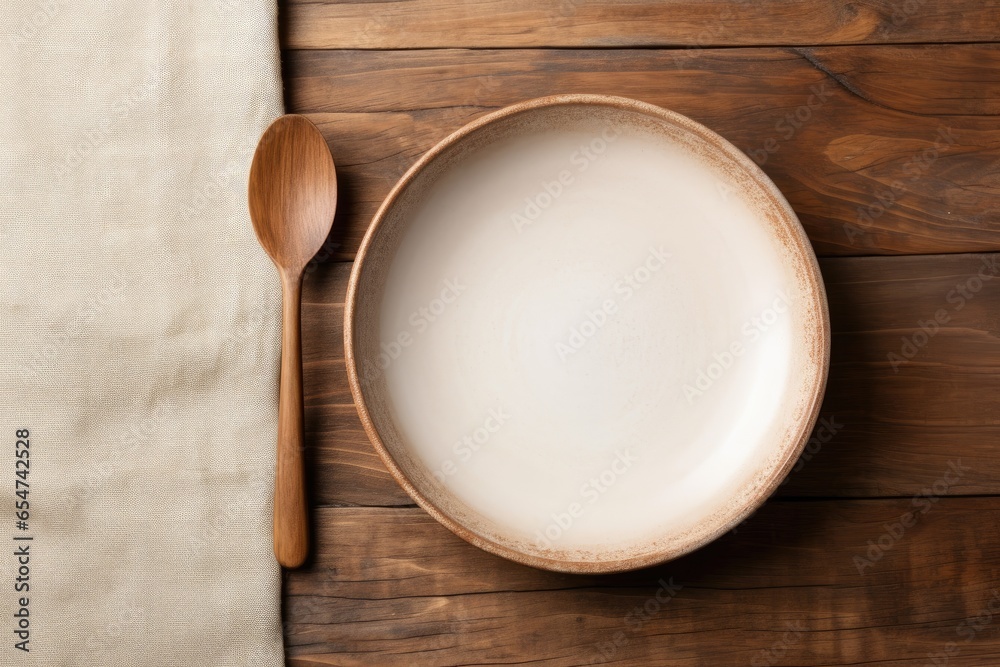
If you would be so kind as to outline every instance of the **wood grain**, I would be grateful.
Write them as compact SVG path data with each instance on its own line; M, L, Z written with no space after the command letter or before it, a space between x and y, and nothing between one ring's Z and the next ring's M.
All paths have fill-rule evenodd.
M341 168L341 206L335 232L305 280L306 424L317 547L313 563L285 578L285 634L291 665L711 665L991 666L1000 664L1000 503L1000 409L1000 283L991 277L978 285L973 278L999 256L955 253L1000 253L1000 44L1000 0L759 0L481 0L281 0L282 38L288 105L319 123ZM816 437L779 494L738 530L695 554L660 568L610 577L573 577L519 567L468 546L415 507L389 476L365 437L348 391L341 343L344 288L353 257L375 209L409 165L441 138L484 112L533 97L565 92L618 93L674 109L708 125L756 159L792 202L819 254L829 293L834 339L829 391ZM919 493L948 494L900 536L896 525ZM655 603L661 581L684 586L665 605ZM856 558L869 556L881 557L859 575ZM963 474L942 484L953 463ZM932 327L940 310L948 320Z
M305 488L304 449L304 400L302 378L301 315L302 287L305 269L329 236L337 204L337 192L335 167L324 138L316 127L303 116L285 115L273 121L261 138L254 155L249 176L248 192L249 208L256 236L280 272L282 287L282 337L273 520L274 552L278 562L289 569L301 566L308 554L307 492Z
M954 459L970 467L951 491L963 494L1000 494L1000 461L995 444L1000 441L1000 409L995 398L1000 394L1000 254L939 256L832 258L820 262L829 296L834 341L829 385L819 427L799 466L777 494L786 497L856 497L911 496L934 482ZM348 390L342 343L342 306L350 264L332 262L318 266L307 280L304 311L306 414L313 502L322 505L406 505L412 502L390 477L365 436Z
M479 2L456 0L389 0L376 3L357 1L286 0L282 4L283 46L296 49L397 49L457 47L532 47L719 46L857 44L990 41L1000 33L1000 4L994 0L840 0L818 3L807 0L628 0L490 0Z
M285 59L292 107L309 115L324 131L341 169L343 203L334 240L338 259L351 259L378 204L409 165L441 138L483 112L532 97L573 92L617 94L634 97L681 112L714 129L756 160L780 187L800 217L819 255L830 256L1000 251L1000 88L1000 45L967 45L944 47L909 46L764 49L567 51L478 51L456 50L371 52L359 51L291 52Z
M543 572L504 561L464 543L418 509L329 508L319 511L316 563L286 579L286 635L291 664L297 667L381 665L589 665L884 665L924 666L953 640L959 649L947 663L952 666L995 665L1000 661L1000 530L1000 502L995 498L940 499L916 504L910 500L771 502L734 532L692 555L657 568L620 575L584 577ZM896 525L911 512L916 513L909 528Z

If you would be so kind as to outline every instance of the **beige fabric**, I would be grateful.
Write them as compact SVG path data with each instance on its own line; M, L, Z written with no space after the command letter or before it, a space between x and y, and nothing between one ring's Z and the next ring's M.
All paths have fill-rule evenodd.
M0 665L271 667L282 663L279 599L280 574L271 552L270 505L276 413L279 296L276 273L254 238L246 210L246 179L254 144L269 121L282 112L274 0L213 0L77 2L66 0L5 0L0 18L0 442ZM30 429L29 530L15 528L16 430ZM29 598L30 653L15 649L20 597ZM15 592L18 546L30 543L30 592Z

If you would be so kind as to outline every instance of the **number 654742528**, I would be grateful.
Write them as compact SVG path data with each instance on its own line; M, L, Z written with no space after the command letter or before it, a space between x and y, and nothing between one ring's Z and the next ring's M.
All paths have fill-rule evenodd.
M28 530L28 521L30 517L30 504L28 498L30 486L28 482L28 476L30 472L30 433L28 429L18 429L15 434L17 438L15 448L15 493L17 497L15 505L15 526L21 530Z

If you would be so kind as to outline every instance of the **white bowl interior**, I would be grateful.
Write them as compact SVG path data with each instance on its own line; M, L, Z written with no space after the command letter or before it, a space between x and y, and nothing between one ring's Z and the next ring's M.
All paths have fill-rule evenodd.
M825 375L827 341L825 304L815 262L800 227L774 186L734 149L681 116L656 117L634 110L583 104L535 108L482 127L428 163L391 203L365 251L353 334L360 389L379 440L422 503L485 543L542 561L606 564L667 558L689 551L738 523L771 492L809 433Z

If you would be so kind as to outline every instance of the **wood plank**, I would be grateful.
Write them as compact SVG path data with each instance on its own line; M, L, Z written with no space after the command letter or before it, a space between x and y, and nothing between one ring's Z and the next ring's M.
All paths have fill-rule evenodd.
M484 111L532 97L567 92L605 93L636 97L683 113L713 128L755 159L780 187L800 217L818 253L824 256L1000 251L1000 130L994 118L1000 113L1000 80L990 74L1000 69L1000 45L966 45L945 48L904 46L795 49L707 49L694 52L657 50L573 51L344 51L288 53L286 62L291 109L312 114L329 140L341 173L343 199L336 227L337 258L351 259L377 206L406 169L434 143Z
M946 498L925 507L906 500L771 502L737 530L690 556L656 568L621 575L584 577L549 573L513 564L463 543L419 509L330 508L319 511L315 563L286 577L286 638L291 664L297 667L381 665L457 665L541 664L566 667L587 664L673 666L786 665L883 665L924 666L953 641L958 652L947 656L950 667L1000 663L1000 531L1000 498ZM908 512L917 512L909 528L895 527Z
M542 0L494 0L467 2L460 0L388 0L380 2L328 0L286 0L282 4L283 46L298 49L391 49L461 47L533 47L714 46L852 44L992 41L1000 34L1000 4L995 0L911 0L840 0L818 4L809 0L716 0L708 3L694 0Z
M829 387L820 418L826 430L818 430L800 465L779 492L780 496L843 497L911 496L932 485L951 460L960 460L970 468L950 491L959 494L1000 494L1000 458L995 447L1000 438L1000 283L1000 254L896 257L834 258L820 262L829 295L834 339ZM308 455L315 472L311 481L314 502L323 505L406 505L412 502L391 478L369 444L354 409L347 382L342 342L343 303L350 264L330 262L318 265L306 281L304 332ZM943 322L925 339L922 332L937 315Z

